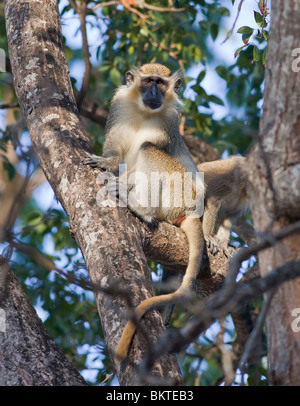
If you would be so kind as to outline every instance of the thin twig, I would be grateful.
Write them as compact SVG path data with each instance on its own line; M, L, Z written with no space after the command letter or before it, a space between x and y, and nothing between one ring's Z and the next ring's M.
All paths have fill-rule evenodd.
M170 7L172 8L159 7L151 5L147 3L143 3L142 7L146 8L150 10L164 12L182 12L186 10L185 8L178 8ZM101 7L111 6L113 5L117 5L121 3L120 1L107 1L109 2L104 2L97 4L90 9L94 11L97 9Z
M230 37L232 34L236 24L239 16L240 14L241 8L244 1L245 0L241 0L238 6L238 9L237 14L232 27L228 32L225 39L224 40L221 44L221 45L225 43Z
M106 381L112 377L115 373L114 372L110 374L105 375L107 376L106 377L98 386L102 386Z
M256 349L262 333L263 326L264 326L268 310L272 299L276 289L274 289L266 294L266 299L263 304L256 323L255 327L251 333L249 338L245 345L244 351L240 361L239 367L243 375L247 372L247 365L252 358L253 354Z
M140 12L136 9L132 7L127 4L126 0L120 0L120 3L127 9L131 12L138 15L141 19L145 21L147 18L147 16L146 16Z
M112 5L116 5L120 4L120 1L107 1L109 2L104 2L97 4L90 9L94 11L97 9L101 7L112 6Z
M16 194L12 203L8 214L6 223L5 227L6 233L10 234L14 226L17 214L16 207L22 202L24 195L25 197L25 192L28 186L28 185L31 175L29 172L30 171L29 167L30 169L29 163L26 169L26 174L24 178L23 184L21 185L20 189Z
M256 254L260 251L264 249L268 248L272 246L277 242L286 237L295 233L300 233L300 221L298 221L289 225L283 229L273 234L265 234L261 240L253 244L248 247L241 248L230 260L228 273L222 288L222 296L221 301L226 302L231 295L234 289L234 285L240 268L240 264L251 256Z
M90 282L83 279L79 279L67 272L65 272L56 266L54 262L43 253L36 248L28 244L24 243L20 241L17 241L11 238L7 238L7 243L8 241L11 247L16 249L20 252L26 255L43 267L48 271L54 271L58 273L58 274L66 279L71 283L73 283L85 289L91 290Z
M80 91L76 96L76 100L79 111L85 95L87 94L87 92L90 80L91 72L91 68L89 48L87 37L86 22L86 17L88 9L86 0L82 4L78 5L72 2L71 4L75 6L75 10L79 15L80 23L80 27L82 35L82 41L83 57L85 65L85 70Z
M20 103L13 103L9 104L4 104L0 105L0 109L7 109L20 107L19 104Z
M162 12L182 12L187 10L184 8L169 8L154 6L147 3L143 3L143 7L148 9L150 10Z
M224 342L225 323L225 319L223 318L219 320L221 327L219 334L217 335L216 342L217 348L220 353L221 357L222 364L222 368L224 375L224 379L226 387L227 386L231 385L234 381L235 375L233 367L233 356L231 351L228 347Z
M153 355L151 358L149 354L145 356L139 367L139 373L144 376L150 369L156 360L166 352L178 351L190 343L201 333L210 326L215 319L222 317L238 308L249 301L259 297L266 292L277 287L282 283L300 276L300 261L293 261L282 266L272 271L265 276L251 282L251 283L241 286L235 286L231 296L226 303L219 304L221 301L216 299L222 294L220 290L212 295L207 299L200 303L197 310L197 316L194 316L181 330L167 330L153 348Z

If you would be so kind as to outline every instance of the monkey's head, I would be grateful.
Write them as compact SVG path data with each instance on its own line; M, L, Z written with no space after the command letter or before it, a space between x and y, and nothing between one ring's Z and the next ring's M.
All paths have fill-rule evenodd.
M138 105L141 110L144 110L155 114L163 110L164 106L172 104L180 105L178 94L181 84L181 78L179 72L173 74L168 68L163 65L156 63L150 63L134 69L126 73L126 84L130 91L133 100L138 101Z

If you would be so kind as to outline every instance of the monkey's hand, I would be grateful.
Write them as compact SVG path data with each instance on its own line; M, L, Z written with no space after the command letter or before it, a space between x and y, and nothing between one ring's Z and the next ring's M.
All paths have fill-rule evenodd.
M119 165L119 157L117 156L113 156L107 157L99 156L92 154L85 159L81 162L85 165L89 165L93 168L98 168L102 170L103 171L109 172L113 172L117 170Z

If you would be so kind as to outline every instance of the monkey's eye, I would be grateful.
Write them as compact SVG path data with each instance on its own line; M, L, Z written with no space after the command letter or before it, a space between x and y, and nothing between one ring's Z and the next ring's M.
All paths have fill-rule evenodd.
M148 77L145 81L146 85L150 85L153 84L153 79L149 78Z
M159 87L162 87L166 84L161 80L159 80L156 82Z

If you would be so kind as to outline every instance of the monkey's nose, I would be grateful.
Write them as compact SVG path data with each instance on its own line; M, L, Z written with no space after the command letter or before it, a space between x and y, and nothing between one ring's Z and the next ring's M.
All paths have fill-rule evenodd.
M157 98L158 96L158 92L157 87L155 84L151 86L150 91L150 96L154 98Z

